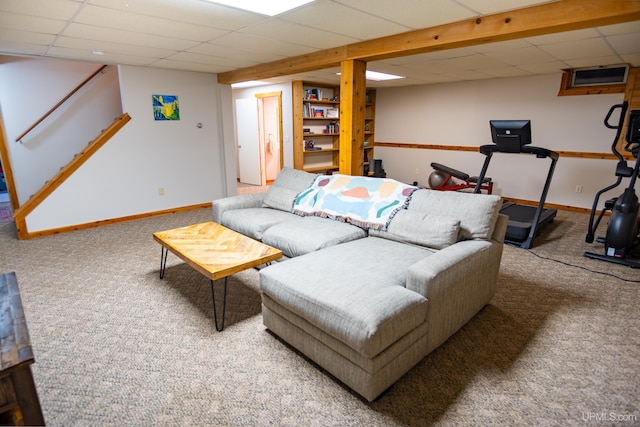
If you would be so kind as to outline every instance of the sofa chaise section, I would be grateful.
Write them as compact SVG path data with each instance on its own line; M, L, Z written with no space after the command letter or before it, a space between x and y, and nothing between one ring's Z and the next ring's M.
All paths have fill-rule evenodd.
M344 243L267 267L260 272L263 307L263 321L266 327L366 399L372 401L465 324L491 299L495 291L507 221L498 211L501 203L498 196L477 195L420 190L415 192L407 210L399 212L385 231L370 230L369 237Z

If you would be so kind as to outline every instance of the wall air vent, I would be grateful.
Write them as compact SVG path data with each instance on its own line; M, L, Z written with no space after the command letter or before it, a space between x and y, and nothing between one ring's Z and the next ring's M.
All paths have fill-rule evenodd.
M614 65L610 66L606 66L587 68L573 69L571 73L571 87L624 84L626 83L629 67L628 65Z

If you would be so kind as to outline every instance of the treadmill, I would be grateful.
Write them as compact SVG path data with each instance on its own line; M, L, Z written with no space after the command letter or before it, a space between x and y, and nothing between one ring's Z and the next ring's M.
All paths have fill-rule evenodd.
M534 206L521 205L511 202L504 203L499 213L507 215L509 219L505 238L505 242L529 250L533 245L533 240L545 226L553 221L557 213L557 209L545 208L544 206L559 155L555 151L529 145L531 140L530 120L492 120L490 122L494 144L480 146L480 152L486 156L474 193L480 193L480 184L484 178L492 157L494 153L534 154L536 158L549 158L551 161L546 180L538 205Z

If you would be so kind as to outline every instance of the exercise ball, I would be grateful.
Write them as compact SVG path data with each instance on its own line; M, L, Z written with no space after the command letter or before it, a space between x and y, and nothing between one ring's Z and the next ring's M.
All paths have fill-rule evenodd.
M439 187L447 179L447 175L439 171L433 171L429 176L428 181L430 188L434 189L435 188ZM453 184L450 180L446 183L445 187Z

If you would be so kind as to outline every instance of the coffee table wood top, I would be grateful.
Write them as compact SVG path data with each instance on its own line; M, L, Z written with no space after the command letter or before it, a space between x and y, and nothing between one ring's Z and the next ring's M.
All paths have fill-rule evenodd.
M207 222L169 230L153 233L154 239L197 271L212 280L226 277L244 270L276 260L282 257L281 251L243 235L214 222Z

